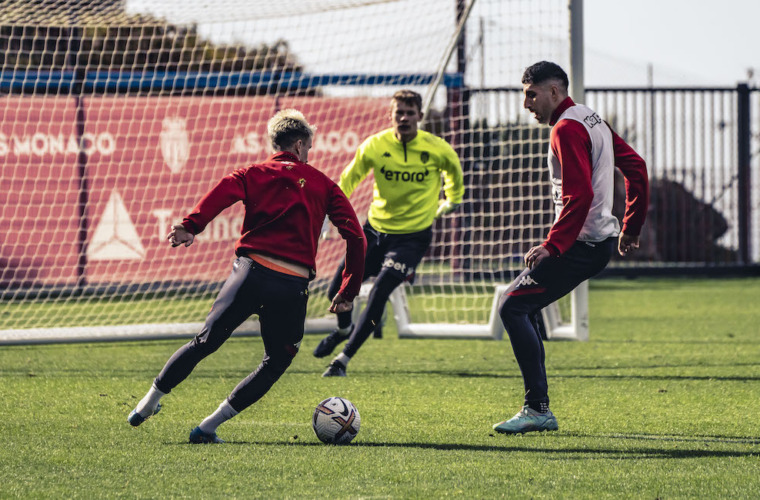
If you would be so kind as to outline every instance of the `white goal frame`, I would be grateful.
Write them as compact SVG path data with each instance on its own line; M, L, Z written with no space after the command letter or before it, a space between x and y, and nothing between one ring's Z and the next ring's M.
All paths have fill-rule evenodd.
M457 23L446 22L446 31L439 30L436 32L445 33L441 40L435 45L436 54L433 60L436 67L435 69L415 61L414 69L403 68L398 75L386 75L378 73L381 77L367 75L367 80L376 80L380 83L365 82L362 74L354 74L353 66L344 73L321 74L318 71L310 76L303 72L315 88L331 87L333 92L338 86L341 92L323 97L324 101L331 100L333 106L340 108L340 98L357 95L357 99L379 99L381 94L386 100L394 85L398 87L410 87L423 93L425 118L435 118L431 127L442 127L444 136L450 132L451 144L463 150L468 147L470 150L466 159L463 156L463 166L467 160L470 165L484 159L475 150L481 148L480 139L466 139L467 142L461 141L460 131L471 132L477 128L474 124L463 125L468 120L472 119L475 123L477 117L483 119L483 114L474 113L471 109L468 115L463 105L459 108L463 101L459 97L449 100L449 94L458 96L471 90L468 87L477 88L471 84L478 78L458 66L452 73L454 64L450 61L456 52L458 63L468 58L468 51L480 56L481 74L487 64L485 55L489 46L482 42L488 36L496 37L496 33L500 30L505 33L501 25L484 30L484 20L489 18L489 11L481 7L487 2L482 0L467 0L457 3ZM474 212L464 212L464 206L458 215L456 212L443 220L439 226L446 229L439 234L446 235L435 241L441 254L436 254L432 245L430 254L430 267L422 271L420 282L431 284L431 297L436 295L432 290L439 285L467 285L467 282L477 287L478 310L474 314L472 309L469 309L469 318L477 318L478 324L463 324L458 314L446 309L446 306L440 307L437 302L434 307L411 311L407 298L408 289L406 283L393 292L389 299L400 338L477 338L477 339L503 339L504 329L497 311L500 297L508 286L504 281L508 278L504 276L515 266L515 259L519 259L520 245L524 245L525 241L511 240L496 233L487 241L479 236L477 257L487 263L478 268L474 263L471 269L468 264L459 267L461 262L472 254L466 254L466 250L460 250L464 242L468 242L467 237L458 239L460 227L469 227L471 229L475 226L458 226L462 218L471 216ZM165 289L184 299L184 290L176 292L183 284L167 284L167 289L163 287L164 283L150 283L149 280L162 277L162 271L151 268L151 272L147 272L142 267L134 266L135 271L127 278L119 277L124 281L110 280L110 275L100 269L106 269L110 265L106 263L108 259L94 251L102 247L106 248L98 238L104 234L98 222L108 221L114 233L105 236L117 236L122 239L126 238L130 244L133 243L131 233L125 235L116 232L116 228L129 226L134 234L134 223L125 207L130 204L126 196L121 196L115 189L111 193L110 188L93 187L93 194L83 203L82 200L76 200L77 193L70 190L64 206L69 207L73 198L79 206L93 208L91 213L74 214L78 216L79 228L69 224L67 232L85 234L81 247L73 250L79 252L79 260L72 263L68 260L62 264L55 264L66 271L57 276L58 281L45 277L46 281L36 280L35 274L30 272L27 278L31 284L14 283L4 295L18 301L83 302L92 298L98 300L122 297L122 292L109 290L143 290L151 294L155 292L158 298ZM169 323L157 323L166 316L145 316L143 325L117 324L121 319L107 320L103 326L65 326L60 328L58 325L76 325L76 320L60 321L58 316L47 323L40 321L40 316L29 315L29 318L15 323L23 326L16 329L0 329L0 344L54 343L53 342L97 342L97 341L146 340L146 339L188 337L198 333L203 326L198 315L177 313L176 316L166 319ZM547 338L588 340L588 289L585 282L570 294L571 307L561 307L557 303L547 307L542 311ZM179 169L177 165L188 159L182 156L181 146L187 142L187 134L190 127L184 115L177 110L178 116L140 117L141 123L149 130L150 124L155 128L157 123L161 126L161 154L169 168ZM583 101L582 0L558 0L567 3L570 14L570 63L568 72L571 80L571 94L579 102ZM58 111L64 115L55 118L53 121L75 129L82 124L75 121L85 114L83 110L93 114L88 123L96 123L100 115L104 124L108 124L111 115L108 99L116 99L97 93L83 97L80 100L69 99L72 102L60 105ZM18 139L19 145L28 144L27 156L38 149L47 155L48 148L51 153L62 155L71 153L70 148L83 147L84 142L78 143L69 139L68 142L64 140L68 136L68 128L48 130L44 125L32 136L40 138L42 142L23 142L25 135ZM113 152L109 149L114 143L107 140L111 136L105 133L92 139L93 151L88 154L101 158L99 164L95 159L91 162L103 170L96 179L102 179L107 164L109 167L119 164L108 156ZM151 205L152 197L144 205L143 222L149 213L151 227L162 227L169 223L171 217L176 217L172 204L162 198L163 205ZM220 283L221 277L207 271L208 266L198 265L192 261L198 258L192 255L172 256L171 259L184 260L197 266L191 269L203 271L205 274L194 278L205 284L200 291L188 292L188 298L204 298L203 294ZM24 82L13 85L23 85L25 94L30 94L32 99L42 102L47 97L47 90L37 90L55 86L47 85L45 78L53 78L43 71L37 77L24 77ZM144 258L148 251L156 252L150 248L144 248L140 244L142 236L134 235L138 246L133 247L124 244L118 248L120 262L128 269L131 262ZM502 214L521 214L519 206L513 200L523 199L523 195L513 196L510 193L504 195L506 202L497 194L499 202L492 211L485 211L487 216L501 217ZM308 318L305 326L306 333L325 333L336 327L335 315ZM259 144L253 135L242 135L235 139L234 154L250 153L252 156L259 157ZM216 244L226 237L236 222L234 216L229 216L219 223L218 231L209 230L204 236L208 237L208 245ZM512 135L505 134L514 127L514 129L535 129L533 124L527 125L520 119L516 123L512 118L504 119L498 118L496 125L504 134L498 137L503 142L511 140ZM500 51L498 63L490 67L510 67L513 71L524 67L525 62ZM90 87L115 90L124 83L120 80L102 82L93 76L93 72L84 73ZM247 103L246 114L240 114L240 123L259 123L262 120L257 114L258 104ZM358 104L351 104L359 110L359 123L368 121L377 112L375 103L363 103L361 108ZM235 335L260 335L258 320L249 320L236 330ZM334 113L330 107L330 119L336 122L346 122L346 128L356 125L346 120L345 116L351 116L352 110L349 106ZM283 98L286 105L308 106L305 102L309 97L292 97L269 94L266 97L274 101ZM177 104L181 97L175 103L172 96L149 96L151 99L164 99L159 106L162 111L176 108L182 111L185 109ZM250 85L255 78L263 77L256 72L233 72L235 79L239 79L240 83L235 85ZM475 24L479 17L481 21L480 41L475 43L477 31L470 22L470 33L465 36L463 28L471 12ZM75 278L79 281L72 285L72 278L66 273L77 267L83 269L87 266L97 267L98 271L91 274L81 273ZM367 284L355 302L355 320L360 313L369 289ZM503 20L514 18L515 9L520 10L522 7L504 8L500 4L498 12L504 13ZM138 82L130 77L129 86L132 91L145 89L140 82L150 83L146 77ZM325 276L318 276L313 287L318 294L324 291ZM538 228L542 223L531 219L533 212L524 216L526 227ZM23 257L16 257L20 262L20 271L26 270L27 255L34 255L34 250L26 250ZM314 6L309 12L310 15L319 16L323 14L322 8L317 1L310 4ZM498 242L510 246L508 251L501 248L491 251L491 243ZM535 135L527 135L516 140L522 141L520 144L538 140ZM522 227L522 218L519 223L503 222L504 225L498 228ZM320 306L308 314L311 316L322 315L321 302L312 302ZM334 252L338 246L334 240L324 246L331 247L322 253ZM140 135L140 139L154 141L159 133L158 130L147 139L148 134ZM187 90L196 84L189 81L177 88ZM213 105L223 107L229 105L221 99L214 100ZM85 162L87 170L79 163L72 164L83 171L90 171L89 163ZM441 96L447 104L454 103L440 112ZM29 228L34 220L31 215L22 223ZM336 145L327 140L322 145L324 150ZM364 131L350 130L357 135L356 141L363 137ZM513 75L504 80L510 85L510 82L519 82ZM23 178L30 186L36 181L33 177ZM51 266L40 266L43 271L52 274ZM524 169L537 169L536 165L519 165ZM490 203L490 198L483 196L477 202ZM57 289L48 289L44 287L63 287L60 295L57 295ZM358 2L365 6L377 3L379 5L385 2ZM422 296L427 302L428 296L421 294L410 299L413 301ZM318 269L325 271L329 266L320 263ZM491 86L484 84L482 73L480 84L483 89ZM419 288L429 285L416 284L414 289L415 294ZM448 313L447 321L452 323L438 323ZM77 155L77 162L81 162L84 150ZM549 57L545 46L539 52ZM531 15L532 3L524 12ZM255 85L269 85L265 79ZM14 321L1 328L13 328ZM24 279L23 272L19 272L19 283ZM19 173L24 170L20 163L16 168ZM20 117L15 123L22 124L26 122ZM130 127L130 133L142 127ZM45 293L37 296L38 287ZM124 123L130 123L131 117L125 118ZM142 288L157 284L158 288ZM128 98L133 98L134 94L125 93ZM563 45L562 54L566 54L566 46ZM335 165L345 165L345 163L332 162ZM534 233L530 238L531 241L537 238ZM323 114L319 119L324 123L325 118ZM40 325L48 324L52 326L41 328ZM320 107L314 113L319 117ZM392 60L395 70L397 59ZM76 292L68 295L72 287ZM447 29L456 28L453 34ZM504 157L509 158L509 152L504 153ZM97 25L103 20L92 21ZM469 75L465 86L465 74ZM527 194L525 199L537 193ZM431 273L429 276L422 276L425 272ZM123 295L129 296L131 292L124 292ZM140 297L142 291L134 292ZM531 152L532 159L538 156ZM552 8L559 12L556 4ZM216 73L209 73L207 76L214 76ZM52 96L66 98L66 95ZM535 183L535 177L528 181ZM155 237L150 245L155 245ZM503 183L500 189L506 190ZM26 207L19 209L20 214ZM443 52L439 55L437 52L439 49ZM420 318L427 317L421 323ZM128 137L136 138L139 134ZM351 144L354 151L356 144ZM90 186L97 186L93 181ZM193 189L200 189L196 184ZM255 18L262 13L257 12ZM505 85L502 81L497 85ZM437 274L439 268L444 269ZM133 318L125 318L125 322ZM294 101L296 104L286 104ZM172 175L178 173L172 170ZM319 299L325 299L320 294ZM116 94L119 99L123 96ZM97 142L98 148L93 147ZM446 116L450 112L453 116ZM468 37L467 43L463 40ZM227 114L236 114L225 111ZM166 142L166 151L163 150ZM207 162L213 165L214 161ZM93 130L106 130L93 128ZM326 125L325 130L330 130ZM25 174L13 174L21 176Z
M389 299L397 329L399 338L461 338L502 340L505 330L498 311L500 298L510 285L504 284L495 286L493 300L487 323L477 324L437 323L413 323L409 309L404 284L396 288L391 294ZM589 335L588 306L588 282L584 281L569 294L571 315L569 321L563 319L558 302L554 302L542 310L542 314L547 339L588 341ZM373 283L365 283L354 302L353 321L357 322ZM338 325L325 317L325 323L319 323L315 321L309 326L316 330L326 327L327 332Z
M105 326L0 330L0 345L142 340L177 338L186 338L199 332L204 323L194 323L119 325ZM433 323L413 323L404 291L407 284L394 289L389 299L399 338L437 338L502 339L505 330L498 312L499 299L509 285L496 285L491 309L487 323L477 324ZM588 285L585 281L571 293L571 322L563 321L558 304L554 303L542 310L547 339L588 340ZM338 327L334 315L321 318L306 319L305 333L326 333ZM247 320L234 332L235 336L260 336L259 320ZM373 283L365 283L355 301L353 319L357 321Z

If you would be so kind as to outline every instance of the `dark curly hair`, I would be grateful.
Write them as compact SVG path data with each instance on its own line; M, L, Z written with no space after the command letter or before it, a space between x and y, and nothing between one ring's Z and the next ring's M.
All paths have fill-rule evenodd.
M561 83L563 90L567 91L569 84L568 76L564 70L558 65L554 63L546 61L540 61L526 68L523 74L522 81L523 84L541 84L549 80L557 80Z

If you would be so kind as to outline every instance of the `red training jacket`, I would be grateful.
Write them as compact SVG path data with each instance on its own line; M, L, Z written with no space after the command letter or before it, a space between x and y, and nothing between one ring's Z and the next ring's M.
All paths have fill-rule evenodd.
M226 176L201 199L190 214L182 220L182 225L194 235L200 233L223 210L239 201L245 204L245 214L240 238L235 247L235 255L242 256L251 251L305 266L316 272L315 260L321 229L326 215L346 241L346 263L340 292L345 300L352 301L359 292L363 277L366 242L362 228L350 203L338 185L317 169L299 161L296 155L286 152L277 152L263 162L238 169Z
M592 143L589 133L583 125L577 121L568 119L559 120L563 113L576 104L569 97L564 99L553 113L549 124L553 127L550 136L551 153L560 161L562 171L561 182L562 209L550 230L543 246L554 256L563 253L574 244L589 216L589 212L595 196L603 196L612 197L614 188L610 176L610 184L604 186L605 193L595 193L592 187ZM605 121L603 125L609 128L615 167L619 168L624 175L626 192L626 208L622 223L622 232L634 236L639 235L647 214L649 202L649 187L646 163Z

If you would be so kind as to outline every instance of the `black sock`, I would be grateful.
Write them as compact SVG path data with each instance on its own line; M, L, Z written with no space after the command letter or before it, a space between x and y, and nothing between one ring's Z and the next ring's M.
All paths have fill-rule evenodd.
M538 401L525 401L525 405L537 412L542 413L546 413L549 409L549 400L542 400Z

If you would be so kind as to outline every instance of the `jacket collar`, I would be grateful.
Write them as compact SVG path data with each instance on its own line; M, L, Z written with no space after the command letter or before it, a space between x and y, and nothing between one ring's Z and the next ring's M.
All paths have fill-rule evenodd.
M276 161L291 161L301 163L299 158L293 153L285 151L274 152L270 157L270 159Z
M561 115L569 108L575 105L574 101L568 96L556 107L552 115L549 125L554 126Z

